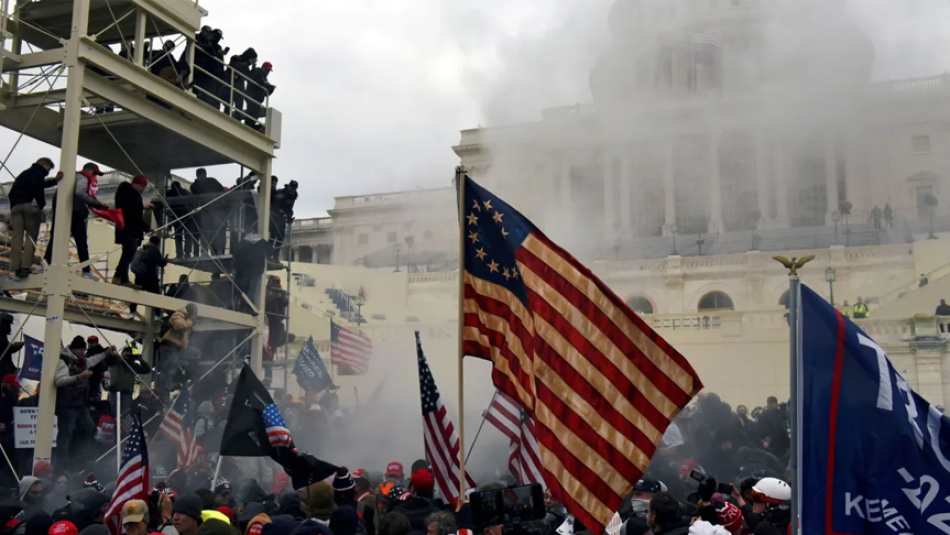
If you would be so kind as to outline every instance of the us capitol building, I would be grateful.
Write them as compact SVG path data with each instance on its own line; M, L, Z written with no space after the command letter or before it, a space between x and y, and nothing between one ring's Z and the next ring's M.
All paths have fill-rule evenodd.
M857 321L886 351L913 388L936 404L950 404L950 355L945 336L950 319L932 316L940 298L950 298L950 87L950 75L872 82L875 49L862 30L849 18L843 1L679 0L617 0L608 14L612 42L589 72L592 102L541 110L538 121L464 130L453 149L470 176L520 210L554 240L581 259L690 360L709 389L733 404L763 405L767 396L788 397L788 335L785 313L787 273L771 256L817 256L801 273L805 283L837 305L861 298L870 303L871 318ZM450 376L454 367L458 244L456 205L448 169L445 188L339 197L327 217L294 221L292 242L293 304L291 331L304 340L311 334L326 347L330 319L368 333L391 361L375 364L368 381L403 365L414 369L412 330L420 330L435 374ZM917 287L923 273L930 284Z

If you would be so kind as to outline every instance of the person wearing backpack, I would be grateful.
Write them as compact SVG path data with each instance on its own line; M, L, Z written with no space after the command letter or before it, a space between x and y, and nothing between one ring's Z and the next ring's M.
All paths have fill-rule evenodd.
M168 262L167 255L163 256L159 248L160 240L159 236L151 236L146 244L135 253L131 263L130 270L135 276L135 284L144 291L161 295L160 269L165 267ZM129 307L133 315L136 311L136 306L133 302ZM161 310L154 310L155 316L161 317Z

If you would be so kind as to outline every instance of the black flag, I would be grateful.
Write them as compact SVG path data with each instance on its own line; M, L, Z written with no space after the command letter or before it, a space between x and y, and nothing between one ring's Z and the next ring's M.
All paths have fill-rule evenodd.
M313 482L323 480L336 472L338 467L307 454L298 453L290 437L290 432L278 411L269 392L251 370L249 366L244 366L239 377L221 443L220 454L225 456L246 457L260 457L269 456L284 467L293 480L294 487L299 488Z
M296 360L293 372L296 377L299 386L305 391L317 393L321 392L332 385L332 380L323 360L314 344L311 336L303 346Z

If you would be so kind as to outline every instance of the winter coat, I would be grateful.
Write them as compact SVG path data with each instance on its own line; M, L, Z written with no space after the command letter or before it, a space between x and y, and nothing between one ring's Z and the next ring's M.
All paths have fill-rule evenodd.
M136 252L136 255L141 255L144 271L143 273L135 273L136 276L148 279L158 280L160 276L159 270L167 265L167 261L157 246L151 243L146 243L141 250Z
M173 182L171 186L166 191L165 195L166 199L186 197L191 193L177 182ZM183 204L175 204L174 206L170 206L170 210L174 214L176 218L184 216L190 211L189 207Z
M439 509L432 500L413 495L409 500L399 503L392 511L404 514L409 519L412 530L427 531L426 519L431 514L439 511Z
M263 106L266 97L272 94L276 87L267 81L268 73L269 72L260 67L255 67L250 74L250 78L253 83L248 82L246 94L250 97L246 104L246 110L248 115L255 118L259 118L264 115Z
M115 356L109 369L110 377L109 388L109 392L133 393L135 381L135 374L142 375L151 373L151 366L139 356L133 356L129 358L121 356Z
M174 312L169 319L170 328L163 338L164 342L171 343L183 349L189 346L189 334L194 324L193 320L188 318L185 309L181 309Z
M144 219L144 205L142 196L130 182L122 182L117 188L115 196L115 206L122 211L124 222L124 228L115 227L115 244L121 244L130 241L141 241L147 228Z
M98 189L98 178L90 172L81 171L76 174L72 211L74 215L84 217L88 216L89 208L97 208L104 209L109 207L98 200L96 196ZM57 197L54 193L53 202L55 208Z
M246 283L256 277L261 277L265 270L266 260L271 250L270 243L257 236L256 240L252 239L245 239L240 242L234 253L233 261L235 269L235 283L240 287L245 287Z
M101 514L102 508L110 502L110 497L100 492L93 488L85 488L70 494L70 513L74 523L80 531L92 525L103 525L95 521Z
M225 192L226 190L222 184L216 179L211 177L197 178L191 186L190 190L193 195L200 195L214 193L220 194Z
M34 163L30 168L22 172L15 178L14 183L9 192L9 199L11 207L23 204L29 204L35 201L38 207L42 210L45 206L45 189L51 187L56 186L57 182L55 178L47 179L48 171L40 164Z
M89 377L79 378L79 374L88 369L95 366L105 358L106 352L82 361L67 348L62 348L54 377L54 383L57 388L56 407L85 408L88 404Z
M101 400L101 387L105 373L107 372L109 367L108 355L97 364L88 368L94 373L89 378L90 391L89 394L92 405ZM86 358L89 359L107 351L106 348L97 343L90 344L86 352Z

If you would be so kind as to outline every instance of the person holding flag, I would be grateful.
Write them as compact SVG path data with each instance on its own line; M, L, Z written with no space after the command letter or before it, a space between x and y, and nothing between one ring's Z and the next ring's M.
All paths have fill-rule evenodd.
M298 452L294 444L292 435L268 391L247 365L241 370L223 434L220 450L220 456L249 457L270 457L280 464L291 477L294 488L300 488L324 479L337 472L338 467L309 455ZM220 469L221 460L219 456L218 465Z
M125 445L122 451L120 468L112 498L106 510L104 520L113 535L118 535L122 532L120 514L125 504L131 500L147 501L150 485L147 445L140 415L136 412L131 415L132 423Z
M198 453L195 433L196 415L196 409L190 406L190 391L186 388L179 393L172 407L167 413L159 429L160 434L176 446L177 454L177 462L176 469L185 470L192 466L198 459Z

